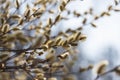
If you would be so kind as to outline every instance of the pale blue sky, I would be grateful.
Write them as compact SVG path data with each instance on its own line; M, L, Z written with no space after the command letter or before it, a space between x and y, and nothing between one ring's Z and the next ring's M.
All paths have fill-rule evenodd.
M83 33L87 35L87 40L80 45L81 48L83 53L87 55L89 59L96 60L94 59L98 58L98 60L107 47L111 46L115 48L118 52L120 54L120 25L119 20L120 22L120 12L111 12L111 16L107 17L106 15L104 18L102 18L95 22L97 26L97 28L94 28L89 25L84 27L84 29ZM81 12L81 13L85 11L86 10L87 10L91 7L95 8L94 9L94 13L97 14L101 14L99 13L108 9L106 8L110 5L114 5L113 0L87 0L79 1L81 0L78 0L74 1L67 6L70 10L76 10L77 12ZM77 18L72 18L69 20L62 23L65 25L63 25L65 29L67 25L67 29L68 27L68 26L74 29L78 25L80 25L80 17L79 19ZM115 7L120 9L120 6L117 7Z
M95 23L97 26L97 28L94 28L89 25L84 27L83 32L83 33L87 35L87 37L86 41L82 42L80 46L82 50L83 53L90 59L96 60L97 57L99 59L100 57L103 53L107 47L111 46L115 48L120 55L120 26L119 20L120 22L120 12L114 13L116 12L111 12L111 16L107 17L106 15L104 18L102 18L95 22ZM113 1L115 0L82 0L84 1L78 0L73 0L66 8L70 9L72 11L76 10L78 12L82 13L87 10L91 7L95 8L94 9L94 12L96 15L101 13L101 12L106 10L109 5L113 5L114 4ZM82 18L76 18L72 16L68 16L71 18L69 20L61 22L60 26L54 27L53 26L52 30L56 35L56 32L58 32L57 28L65 30L69 28L69 27L73 29L79 27L77 26L81 25ZM115 8L120 8L120 5L117 7ZM24 11L24 9L21 9L21 11ZM33 0L29 0L27 1L32 1ZM31 4L29 2L27 3ZM49 15L49 16L53 17L50 15ZM59 1L61 0L57 0ZM91 19L90 17L89 19Z

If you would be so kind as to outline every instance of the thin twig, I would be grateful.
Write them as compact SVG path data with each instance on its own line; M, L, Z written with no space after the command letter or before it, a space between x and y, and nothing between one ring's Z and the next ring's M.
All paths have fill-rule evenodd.
M119 66L120 68L120 65L117 66L110 70L99 75L94 79L97 80L101 77L110 73L115 71Z

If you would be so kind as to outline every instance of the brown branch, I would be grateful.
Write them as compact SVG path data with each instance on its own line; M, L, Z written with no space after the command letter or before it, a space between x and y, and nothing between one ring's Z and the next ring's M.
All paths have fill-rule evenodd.
M30 50L42 49L42 47L38 48L33 48L21 49L0 49L1 52L6 52L4 51L13 52L18 52L23 51L24 52Z
M120 65L119 65L115 67L114 68L107 71L99 75L97 75L97 77L93 80L98 80L99 78L108 74L112 72L116 71L117 68L120 67Z

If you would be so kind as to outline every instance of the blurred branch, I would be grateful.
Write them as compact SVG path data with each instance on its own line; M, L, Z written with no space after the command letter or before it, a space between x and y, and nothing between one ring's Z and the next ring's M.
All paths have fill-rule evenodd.
M120 66L119 64L118 66L114 67L114 68L107 71L99 75L96 75L98 76L94 79L97 80L102 77L112 72L114 72L118 71L118 69Z

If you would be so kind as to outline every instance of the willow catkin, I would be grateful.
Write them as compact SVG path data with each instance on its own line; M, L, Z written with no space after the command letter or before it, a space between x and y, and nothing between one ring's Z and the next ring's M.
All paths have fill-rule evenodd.
M16 0L15 3L16 8L19 9L20 5L18 1L19 0Z
M49 80L57 80L57 78L53 77L49 78L47 79Z
M115 69L115 73L120 76L120 66Z
M93 72L98 75L99 75L105 72L105 69L108 64L108 62L109 61L106 60L102 61L97 64L93 67Z

